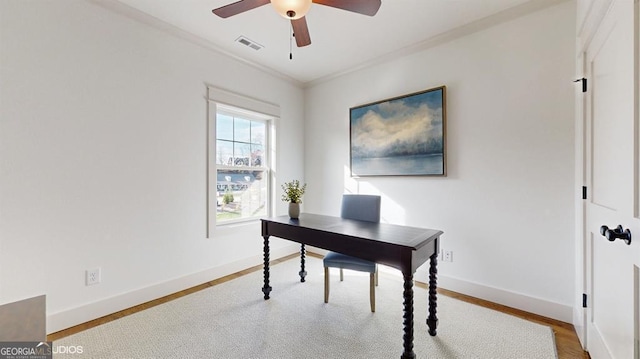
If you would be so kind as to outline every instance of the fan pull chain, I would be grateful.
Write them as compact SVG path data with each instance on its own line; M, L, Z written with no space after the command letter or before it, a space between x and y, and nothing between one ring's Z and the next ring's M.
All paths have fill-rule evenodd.
M294 37L293 31L291 26L289 26L290 32L290 52L289 57L291 61L292 59L292 45L293 35Z

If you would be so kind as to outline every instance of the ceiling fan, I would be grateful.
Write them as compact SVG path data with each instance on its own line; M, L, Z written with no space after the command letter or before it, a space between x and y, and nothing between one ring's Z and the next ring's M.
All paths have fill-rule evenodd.
M279 14L291 21L292 26L298 48L311 44L309 33L305 16L311 6L312 3L323 5L353 12L365 15L372 16L376 14L381 5L381 0L241 0L212 10L212 12L220 17L225 18L236 15L255 8L271 3Z

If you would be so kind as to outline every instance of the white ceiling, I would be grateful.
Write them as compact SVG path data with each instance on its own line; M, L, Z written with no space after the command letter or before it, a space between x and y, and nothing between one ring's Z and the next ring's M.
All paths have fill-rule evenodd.
M418 50L472 31L559 3L565 0L383 0L377 15L370 17L314 3L306 17L312 44L298 49L293 41L293 59L289 60L290 46L290 22L277 14L270 4L224 19L212 14L212 9L231 3L237 0L120 0L99 2L104 6L127 14L149 23L161 24L166 29L180 29L209 46L303 85L315 82L405 53ZM258 52L235 41L239 36L243 36L263 46Z

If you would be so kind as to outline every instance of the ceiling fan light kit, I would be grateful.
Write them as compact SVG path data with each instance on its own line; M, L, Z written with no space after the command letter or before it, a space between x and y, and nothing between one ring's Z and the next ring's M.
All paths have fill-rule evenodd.
M306 15L310 8L313 0L271 0L271 3L278 13L285 18L293 20L299 19Z

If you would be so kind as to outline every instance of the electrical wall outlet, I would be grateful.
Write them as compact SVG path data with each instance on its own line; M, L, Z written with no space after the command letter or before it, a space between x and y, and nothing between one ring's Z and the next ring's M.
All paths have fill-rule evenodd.
M101 280L101 269L99 268L93 268L95 269L90 269L86 270L86 286L95 285L95 284L99 284Z
M449 262L453 262L453 251L443 251L444 260L442 261Z

